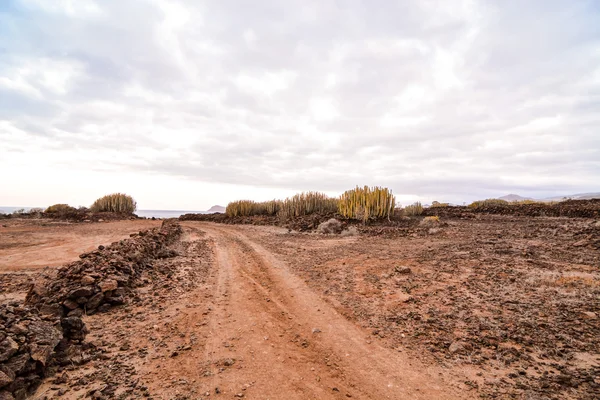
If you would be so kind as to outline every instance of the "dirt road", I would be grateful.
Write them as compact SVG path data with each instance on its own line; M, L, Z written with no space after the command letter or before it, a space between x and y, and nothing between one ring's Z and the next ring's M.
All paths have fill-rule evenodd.
M221 387L224 392L235 393L246 383L253 382L253 398L290 399L331 399L351 397L369 399L435 399L465 398L465 394L454 392L440 376L442 372L425 366L395 351L382 347L369 332L362 330L341 316L307 287L299 278L291 274L286 265L243 233L231 227L205 226L201 227L214 239L218 275L215 296L215 308L210 325L212 335L207 346L207 359L219 359L234 358L240 360L241 368L224 375L213 375L212 386ZM234 348L224 346L231 338L236 338Z

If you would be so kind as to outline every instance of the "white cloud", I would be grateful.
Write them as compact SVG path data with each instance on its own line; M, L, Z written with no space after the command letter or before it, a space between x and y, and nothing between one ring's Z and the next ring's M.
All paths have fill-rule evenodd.
M526 195L595 191L600 174L599 99L600 39L597 34L598 10L590 5L557 1L520 3L479 0L396 2L384 0L338 4L334 2L209 2L152 0L136 2L75 0L22 0L15 13L0 12L0 49L0 169L19 171L36 190L25 189L14 178L0 175L0 204L42 205L50 201L89 202L88 196L129 188L145 208L203 208L238 197L280 197L298 190L326 190L334 194L357 184L385 184L403 199L460 201L515 192ZM49 174L54 177L55 187L47 182Z

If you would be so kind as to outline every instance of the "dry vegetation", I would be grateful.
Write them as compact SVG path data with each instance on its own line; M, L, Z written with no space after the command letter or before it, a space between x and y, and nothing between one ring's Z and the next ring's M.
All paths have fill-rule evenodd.
M96 200L90 208L92 212L104 212L127 213L132 213L137 209L137 204L134 199L130 196L125 194L119 193L107 195Z
M340 197L339 204L339 213L346 218L366 221L370 219L376 219L389 218L393 213L395 206L395 198L392 193L388 188L375 187L371 188L365 185L363 188L356 187L355 189L347 191Z
M415 202L414 204L404 207L403 212L405 216L418 216L422 214L423 212L423 207L421 203L419 202Z
M347 191L339 198L332 198L323 193L317 192L304 192L283 200L274 200L263 202L257 202L249 200L242 200L230 202L226 209L226 216L231 217L244 217L265 215L270 216L277 216L283 219L291 219L308 215L338 213L344 218L366 221L370 219L388 218L392 215L395 204L395 199L390 189L385 188L365 186Z

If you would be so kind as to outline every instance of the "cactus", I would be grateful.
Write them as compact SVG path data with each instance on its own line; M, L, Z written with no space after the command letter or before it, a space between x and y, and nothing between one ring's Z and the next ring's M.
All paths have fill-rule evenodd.
M393 213L395 205L395 198L390 189L386 188L376 187L371 188L367 186L361 188L357 186L355 189L349 190L342 194L340 198L338 211L343 217L351 219L358 219L365 222L370 219L389 218Z
M90 208L92 212L107 212L128 213L132 213L137 209L137 204L131 196L124 194L118 193L114 193L116 194L107 195L101 198L97 199L94 203Z

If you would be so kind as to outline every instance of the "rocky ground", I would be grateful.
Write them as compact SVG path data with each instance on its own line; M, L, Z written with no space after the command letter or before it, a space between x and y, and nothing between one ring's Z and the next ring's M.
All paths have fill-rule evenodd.
M362 398L366 399L443 398L594 399L600 397L600 220L593 218L538 218L471 213L426 220L400 220L390 225L362 226L338 236L303 233L270 226L230 225L188 221L161 236L157 231L132 232L111 245L100 235L94 249L60 268L29 267L0 275L0 398L123 398L188 399L233 398ZM0 243L36 242L36 227L18 241L10 227L0 230ZM103 224L79 224L88 228Z

